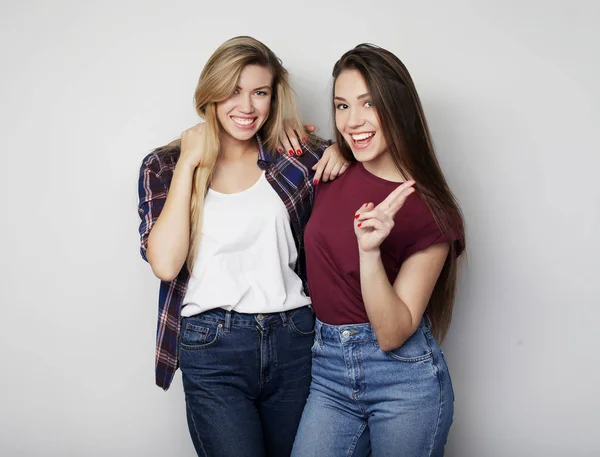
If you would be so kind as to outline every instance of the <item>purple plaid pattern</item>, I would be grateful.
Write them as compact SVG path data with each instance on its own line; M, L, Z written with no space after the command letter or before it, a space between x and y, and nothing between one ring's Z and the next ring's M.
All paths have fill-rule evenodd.
M297 157L264 152L262 143L258 137L259 151L257 163L260 168L265 170L266 178L280 197L288 210L292 230L298 251L298 259L296 270L302 279L307 293L303 237L304 229L311 212L314 195L314 187L312 182L314 174L312 167L317 163L330 142L320 142L314 147L309 148L303 145L303 156ZM181 318L180 313L189 278L188 269L184 266L178 276L171 282L161 281L159 292L159 306L156 338L155 383L166 391L169 387L178 367L178 344ZM179 156L179 149L159 148L145 157L141 166L138 185L139 199L138 211L141 221L139 228L142 258L147 261L146 254L149 233L160 214L166 200L174 169Z

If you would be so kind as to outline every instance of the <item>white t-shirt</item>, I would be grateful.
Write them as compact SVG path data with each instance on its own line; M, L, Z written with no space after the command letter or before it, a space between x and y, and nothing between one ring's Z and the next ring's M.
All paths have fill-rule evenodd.
M302 282L294 270L297 258L297 252L289 221L289 215L280 197L268 182L263 171L258 181L251 187L239 193L223 194L209 189L205 199L202 234L198 254L183 302L182 316L187 317L215 308L222 308L242 313L268 313L286 311L310 304L310 299L304 294Z

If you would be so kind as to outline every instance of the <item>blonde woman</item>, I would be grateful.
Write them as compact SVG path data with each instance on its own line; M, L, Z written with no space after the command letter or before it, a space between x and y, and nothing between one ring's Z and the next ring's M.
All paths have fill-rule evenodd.
M306 289L302 235L312 207L316 168L334 176L345 170L345 163L331 147L324 155L327 144L306 133L297 116L287 72L270 49L251 37L238 37L225 42L211 56L200 76L194 97L198 114L206 121L182 133L181 140L152 152L143 161L139 177L141 253L161 280L157 337L156 383L167 390L179 365L182 372L189 430L198 456L289 456L309 389L314 319ZM303 141L284 133L284 118ZM279 155L285 146L289 153Z

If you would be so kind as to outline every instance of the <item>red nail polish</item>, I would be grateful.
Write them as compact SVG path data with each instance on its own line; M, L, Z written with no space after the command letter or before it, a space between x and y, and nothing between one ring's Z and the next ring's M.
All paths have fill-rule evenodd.
M289 155L292 156L294 155L294 151L293 150L289 150Z
M355 219L358 219L360 216L360 214L356 214L358 215L355 215Z
M304 143L308 142L307 141L307 136L306 138L305 136L301 138L301 141Z
M279 149L278 147L278 152L281 153L285 152L284 151L281 147Z
M299 156L303 153L302 152L299 148L296 152L297 156Z
M313 181L314 186L315 185L318 184L318 180L316 179L314 180Z
M360 223L356 226L360 228L362 224L363 223Z

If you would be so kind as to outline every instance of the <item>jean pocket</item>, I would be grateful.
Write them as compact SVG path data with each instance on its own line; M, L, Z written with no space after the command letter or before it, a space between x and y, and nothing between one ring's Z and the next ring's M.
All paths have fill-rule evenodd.
M289 313L288 315L289 323L289 327L297 334L301 336L312 336L316 333L314 329L315 321L314 315L309 307L304 307Z
M413 363L422 361L432 359L433 355L432 349L422 329L419 327L413 335L398 348L391 351L387 351L386 353L393 358L399 361Z
M180 343L181 348L190 350L207 348L216 345L221 337L222 329L222 324L212 323L207 323L196 321L191 321L190 318L184 318L182 325L182 333Z

